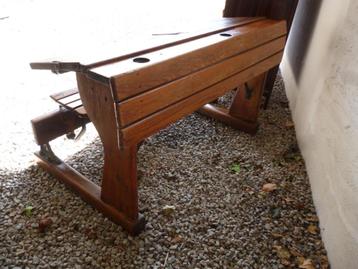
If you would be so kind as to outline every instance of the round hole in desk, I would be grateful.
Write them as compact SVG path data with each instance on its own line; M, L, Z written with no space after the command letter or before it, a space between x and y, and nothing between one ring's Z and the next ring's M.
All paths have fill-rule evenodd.
M151 61L147 58L143 57L137 57L139 58L135 58L134 57L133 62L140 63L145 63Z
M233 35L226 33L222 33L219 35L226 37L230 37Z

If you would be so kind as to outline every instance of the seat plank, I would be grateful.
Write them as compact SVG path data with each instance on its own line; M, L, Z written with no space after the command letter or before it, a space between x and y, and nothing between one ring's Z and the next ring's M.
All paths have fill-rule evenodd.
M163 128L198 109L202 106L221 96L231 88L235 88L239 84L243 83L263 73L274 66L280 63L284 51L282 51L228 78L223 81L216 84L201 91L196 94L185 99L144 119L133 124L124 129L120 130L122 139L121 143L128 145L137 143L147 137L153 134Z
M60 100L73 95L78 94L78 90L77 88L73 88L68 90L63 91L50 95L50 96L54 101L58 102Z
M285 36L274 40L261 46L257 47L228 59L207 68L201 70L188 76L184 77L129 99L118 104L118 108L120 120L120 125L124 127L155 112L183 99L240 71L270 56L275 54L283 49L285 44Z

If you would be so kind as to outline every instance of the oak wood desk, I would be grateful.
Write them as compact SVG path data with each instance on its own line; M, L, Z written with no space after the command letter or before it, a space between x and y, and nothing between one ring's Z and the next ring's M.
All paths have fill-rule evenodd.
M281 62L286 38L286 21L278 21L261 18L224 18L206 24L197 30L194 26L191 32L177 34L172 40L123 55L116 55L97 60L93 51L93 61L70 62L53 62L31 63L33 69L49 69L56 73L72 71L76 72L78 88L51 95L53 99L61 105L61 110L31 120L36 141L42 148L38 154L39 164L78 193L82 198L115 222L121 225L131 234L138 234L145 226L144 218L138 211L138 190L136 162L137 147L143 140L194 111L198 111L246 132L254 134L259 126L257 120L266 72ZM94 125L102 141L104 150L104 161L102 187L98 186L59 159L52 151L49 142L62 135L69 133L91 121ZM237 87L236 95L230 107L226 109L216 107L210 103L227 92Z

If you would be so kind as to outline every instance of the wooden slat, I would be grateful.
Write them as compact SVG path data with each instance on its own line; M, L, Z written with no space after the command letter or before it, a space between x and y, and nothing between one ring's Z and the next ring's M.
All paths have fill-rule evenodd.
M75 93L77 94L74 94L70 96L68 96L64 98L60 99L60 103L65 104L63 105L68 105L77 101L81 99L80 98L79 93Z
M282 37L258 47L238 55L223 61L208 68L199 71L160 87L136 96L118 104L118 107L121 127L126 126L132 123L159 110L201 90L222 80L262 60L263 59L280 51L284 48L285 41L285 37Z
M82 101L80 100L76 100L76 101L66 104L65 107L70 109L73 110L79 108L83 106L82 103Z
M148 53L153 51L175 46L201 38L210 35L235 28L253 22L262 20L265 18L256 16L257 17L244 17L222 18L200 24L190 25L190 29L195 29L183 34L174 36L172 36L169 41L156 38L155 36L148 40L143 40L143 42L138 42L138 40L130 46L125 48L117 47L121 43L113 37L113 43L115 46L107 48L102 46L95 51L101 52L96 54L96 59L100 60L93 61L95 56L92 54L88 57L82 58L81 56L78 60L89 68L93 68L116 62ZM121 53L123 48L126 53L113 57L108 54L111 53L121 51ZM93 51L92 49L87 51Z
M97 185L88 179L71 167L62 162L58 164L54 164L48 161L42 157L40 153L37 153L38 161L39 165L48 171L53 175L78 194L82 199L90 204L95 208L99 210L102 214L110 219L116 223L120 224L125 229L132 235L136 235L145 228L145 223L143 215L139 214L137 219L135 220L130 219L124 214L116 208L109 204L103 201L101 197L101 188Z
M205 89L202 91L179 102L144 119L121 130L122 138L122 143L130 144L134 144L153 134L161 129L196 110L206 104L222 95L230 89L261 74L281 62L283 51L282 51L241 72L230 77L225 80Z
M116 99L120 101L143 92L147 90L169 82L173 80L189 74L200 69L216 63L224 59L264 43L286 34L286 27L283 21L280 22L268 20L264 20L244 26L229 32L233 37L223 37L219 35L212 37L208 37L208 43L205 39L194 42L200 42L201 49L195 44L187 43L183 45L187 51L183 53L183 49L179 47L171 48L169 53L165 51L158 51L149 55L142 56L150 59L154 62L144 63L142 68L130 69L123 69L120 75L114 64L110 73L119 74L112 78L112 86L117 94ZM121 62L122 67L126 65L131 66L132 60ZM100 70L95 70L101 75L110 75L101 73ZM178 56L172 51L179 50Z
M236 117L234 117L229 114L229 110L224 108L215 106L211 104L207 104L203 106L197 111L201 114L217 120L236 129L241 130L245 132L253 135L257 132L258 128L258 122L249 122Z
M78 71L96 67L119 61L160 49L173 46L201 38L219 31L225 31L229 29L255 21L262 20L264 17L250 17L221 18L208 21L198 19L197 21L190 24L176 24L175 28L181 27L179 31L184 33L177 35L162 37L154 36L149 33L143 34L138 27L137 35L133 34L128 38L127 34L119 27L111 27L102 32L97 32L94 41L90 42L85 38L77 40L71 44L72 49L70 54L66 55L62 55L58 58L54 58L50 55L44 57L51 60L44 62L34 62L30 64L33 69L46 69L61 73L71 71ZM133 39L134 36L139 36L144 38L137 38ZM60 63L60 65L54 65L54 62ZM114 31L110 34L108 30Z
M50 96L53 100L57 102L58 101L69 96L71 96L78 93L78 89L76 88L72 88L74 89L68 89L70 90L63 91L50 95Z

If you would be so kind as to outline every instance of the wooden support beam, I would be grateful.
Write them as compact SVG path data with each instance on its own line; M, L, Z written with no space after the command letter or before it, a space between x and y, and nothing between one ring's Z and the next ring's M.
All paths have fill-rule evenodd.
M40 153L35 153L38 158L38 163L42 168L46 170L79 195L82 199L100 211L105 216L121 226L132 235L138 235L145 227L145 222L144 218L140 213L136 219L129 218L115 207L103 201L101 197L101 187L100 187L66 164L62 161L56 164L48 160Z
M76 112L65 109L61 109L53 112L51 112L31 120L31 123L36 143L39 145L47 144L48 143L56 138L66 134L72 132L78 128L90 122L89 118L84 114L80 114Z
M199 113L217 120L234 128L243 131L252 135L253 135L257 132L258 128L258 124L257 122L253 122L245 121L239 118L230 115L229 110L224 108L213 106L215 105L209 104L204 105L206 106L201 107L198 111Z
M287 24L288 34L289 35L292 24L296 10L299 0L226 0L223 16L226 17L255 16L264 16L268 18L273 19L286 20ZM274 84L279 68L278 64L268 72L267 77L264 88L264 95L265 97L264 108L267 108L268 104Z

